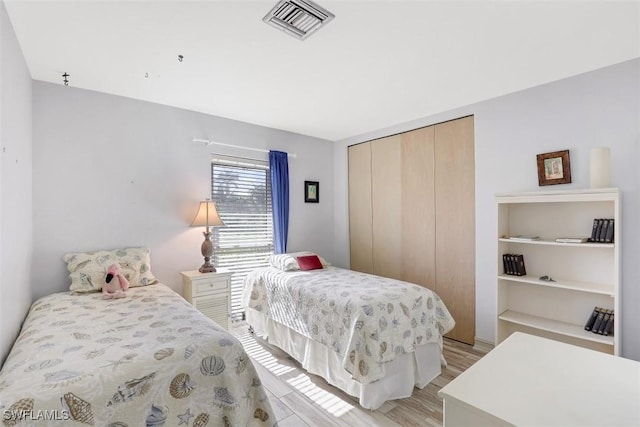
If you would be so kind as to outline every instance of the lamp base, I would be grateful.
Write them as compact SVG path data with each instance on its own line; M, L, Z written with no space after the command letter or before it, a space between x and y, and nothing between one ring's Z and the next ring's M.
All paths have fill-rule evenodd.
M209 262L205 262L199 269L198 271L201 273L205 273L216 272L216 270L214 266L210 263Z
M213 245L211 241L211 237L212 233L208 230L205 232L203 232L204 237L204 241L201 247L201 252L204 258L204 264L199 268L199 272L204 273L217 272L214 266L211 262L213 255Z

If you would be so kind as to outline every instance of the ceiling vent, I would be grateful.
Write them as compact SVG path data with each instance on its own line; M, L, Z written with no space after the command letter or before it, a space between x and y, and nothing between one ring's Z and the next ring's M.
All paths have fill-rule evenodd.
M301 40L304 40L321 27L325 25L333 19L334 15L310 0L281 0L276 5L263 19L264 22Z

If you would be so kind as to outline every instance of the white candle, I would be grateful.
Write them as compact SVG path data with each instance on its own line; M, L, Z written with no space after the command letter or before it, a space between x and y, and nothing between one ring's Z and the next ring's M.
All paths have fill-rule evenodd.
M590 166L590 180L591 188L605 188L610 187L611 179L611 172L610 149L607 147L599 147L591 149Z

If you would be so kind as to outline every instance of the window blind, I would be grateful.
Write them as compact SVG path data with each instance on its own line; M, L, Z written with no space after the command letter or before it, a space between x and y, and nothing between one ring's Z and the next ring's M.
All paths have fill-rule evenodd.
M214 228L214 265L234 272L231 283L231 316L233 320L242 319L244 311L241 302L243 287L246 276L251 270L268 265L268 257L274 252L271 195L268 162L243 159L231 160L223 158L215 158L211 163L212 199L216 205L218 213L226 226Z

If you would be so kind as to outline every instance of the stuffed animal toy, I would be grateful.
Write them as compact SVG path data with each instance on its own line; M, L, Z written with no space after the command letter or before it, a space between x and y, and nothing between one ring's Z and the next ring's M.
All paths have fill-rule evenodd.
M107 299L112 298L121 298L126 296L126 292L129 287L129 283L125 276L121 273L120 264L116 263L109 266L106 273L105 282L102 287L103 298Z

